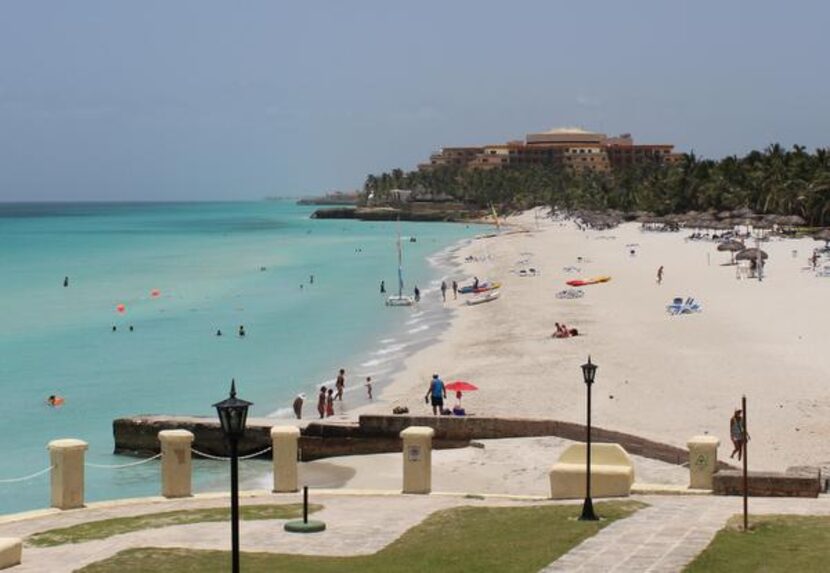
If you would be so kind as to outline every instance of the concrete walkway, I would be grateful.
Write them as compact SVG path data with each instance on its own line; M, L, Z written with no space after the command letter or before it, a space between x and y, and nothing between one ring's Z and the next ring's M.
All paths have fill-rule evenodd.
M723 528L729 517L742 514L742 500L738 497L704 496L644 496L636 498L650 505L629 518L615 522L584 542L543 570L544 573L563 572L616 572L620 573L679 572L707 547L718 531ZM767 498L749 498L749 514L794 514L807 515L830 514L830 496L817 499Z
M547 572L679 572L701 552L730 517L741 512L740 497L660 496L634 496L649 506L630 517L613 523L543 570ZM374 553L387 545L435 511L462 505L526 505L530 503L557 503L552 501L502 498L472 499L459 495L410 496L395 492L330 490L313 492L311 502L324 505L324 509L313 516L330 524L327 532L311 535L297 535L283 532L283 520L245 521L241 523L242 551L325 555L357 555ZM229 550L229 524L224 522L172 526L113 536L104 540L42 548L28 546L24 547L23 564L11 570L15 573L42 572L67 573L132 547L178 547ZM227 495L210 494L177 500L158 498L91 504L88 508L70 511L45 510L25 516L0 517L0 536L26 537L32 533L89 521L183 509L228 506ZM788 499L754 498L750 500L750 513L830 514L830 496L817 499ZM297 494L276 495L264 491L244 493L241 504L294 503L301 501Z

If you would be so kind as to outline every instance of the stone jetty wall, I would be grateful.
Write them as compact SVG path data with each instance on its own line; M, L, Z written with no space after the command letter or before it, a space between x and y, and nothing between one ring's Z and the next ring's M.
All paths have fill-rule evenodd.
M344 455L358 455L401 451L400 431L410 426L425 426L435 429L434 448L439 449L466 447L471 440L507 438L553 436L583 442L586 431L584 425L553 420L518 418L362 415L357 423L311 422L302 429L299 444L301 460L305 461ZM159 453L158 431L170 429L186 429L194 434L193 448L214 455L228 455L227 447L217 420L205 417L147 415L116 419L113 423L115 453L144 456ZM688 451L684 448L658 442L629 434L593 427L592 439L598 442L618 442L628 453L683 466L688 463ZM240 454L244 455L263 450L271 445L270 430L272 426L286 424L278 419L250 418L245 438L240 443ZM728 464L719 462L719 468L730 469Z

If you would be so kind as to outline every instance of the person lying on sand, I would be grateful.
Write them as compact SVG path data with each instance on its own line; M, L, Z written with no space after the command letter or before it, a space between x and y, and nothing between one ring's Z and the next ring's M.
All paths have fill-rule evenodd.
M555 323L556 330L551 336L554 338L563 338L574 337L579 335L579 331L575 328L569 328L564 324Z
M566 338L570 336L569 331L565 325L557 322L555 324L556 329L551 336L554 338Z

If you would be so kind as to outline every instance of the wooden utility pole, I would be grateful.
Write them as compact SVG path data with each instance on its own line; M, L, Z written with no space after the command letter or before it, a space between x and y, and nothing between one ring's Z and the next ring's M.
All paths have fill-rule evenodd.
M744 423L741 438L743 442L741 446L743 448L744 470L744 531L749 531L749 479L747 470L746 453L747 448L746 447L749 440L749 434L746 430L746 396L741 396L741 412L743 415Z

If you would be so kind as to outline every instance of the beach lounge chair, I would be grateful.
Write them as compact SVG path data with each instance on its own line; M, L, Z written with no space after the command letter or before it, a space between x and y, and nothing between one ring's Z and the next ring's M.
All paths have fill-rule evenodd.
M666 309L669 314L678 314L682 311L683 307L684 301L682 297L675 297L672 302L672 303L666 306Z

